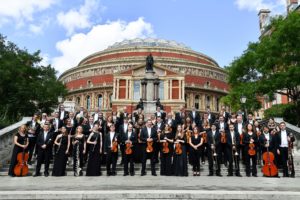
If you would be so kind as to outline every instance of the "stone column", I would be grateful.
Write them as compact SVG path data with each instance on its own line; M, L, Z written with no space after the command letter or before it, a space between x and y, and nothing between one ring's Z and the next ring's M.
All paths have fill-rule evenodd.
M146 89L147 81L144 79L141 80L142 90L142 95L141 96L143 97L141 97L145 102L146 98Z
M159 79L156 79L154 82L154 100L157 100L159 97L159 86L160 82Z

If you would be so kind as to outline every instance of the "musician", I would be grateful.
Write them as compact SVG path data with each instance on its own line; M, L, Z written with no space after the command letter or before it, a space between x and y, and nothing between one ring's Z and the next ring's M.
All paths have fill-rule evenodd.
M67 111L65 111L64 105L60 105L59 114L59 119L64 122L68 117L69 119L69 112Z
M160 107L162 111L163 109L164 111L164 106L161 104L160 99L159 97L156 102L156 107Z
M228 131L229 127L228 129L228 124L226 123L224 118L222 114L220 117L219 115L219 120L217 124L217 126L218 130L223 129L226 131Z
M141 97L140 100L137 105L136 108L136 110L140 110L138 109L144 110L143 100Z
M29 141L28 148L29 153L28 164L31 165L32 163L32 158L33 154L37 155L37 150L36 143L37 137L40 132L41 127L39 123L38 122L38 115L36 114L34 114L32 118L32 120L27 122L26 125L29 129L28 130L28 137Z
M243 140L243 144L245 145L245 149L246 167L246 176L249 177L250 177L250 167L252 170L252 175L253 177L257 177L257 166L256 168L257 160L257 149L258 139L257 134L256 134L252 124L250 123L249 122L246 126L246 132L244 133ZM251 149L253 149L253 155L251 155ZM252 148L249 146L254 145L254 147ZM251 167L250 160L252 161L252 165Z
M202 124L199 111L198 112L194 106L192 106L192 110L189 115L190 118L192 122L195 122L197 126L200 126L201 122Z
M263 131L259 138L259 141L261 145L262 154L266 152L268 147L270 152L272 152L275 156L276 154L276 150L277 146L276 142L277 139L275 135L270 134L270 130L268 126L264 126L263 129Z
M101 129L100 131L105 134L106 134L108 133L110 129L107 127L107 123L106 120L105 120L102 112L97 113L99 114L98 119L95 123L96 123L98 124L100 129Z
M185 108L186 107L182 106L180 107L180 111L175 114L175 117L176 125L182 124L180 125L184 124L185 120L186 116L187 118L187 112L186 114Z
M188 176L188 167L187 156L186 145L188 141L184 132L181 125L178 125L176 131L176 136L174 140L175 148L174 152L173 163L174 175L177 176Z
M99 125L97 124L95 124L92 131L89 136L87 140L87 144L91 145L88 151L88 160L86 172L86 176L100 176L101 174L101 164L102 144L102 133L98 131L99 129Z
M214 172L214 164L215 166L215 171L217 176L222 176L220 172L220 155L219 157L220 151L219 145L220 141L220 134L218 130L217 129L216 124L212 124L211 126L211 130L207 132L208 142L208 153L209 171L209 175L207 176L213 176Z
M221 165L221 161L227 168L228 153L227 150L227 137L226 133L224 129L220 129L219 132L219 142L220 140L219 147L218 155L220 163Z
M140 135L141 131L145 126L143 118L139 118L137 122L136 122L134 126L136 134L137 134L137 144L135 145L134 152L134 160L136 163L140 163L142 162L142 158L144 153L143 154L143 149L144 143L143 145L140 139Z
M280 130L277 135L277 144L278 142L277 150L277 154L278 154L282 165L283 171L283 177L289 177L288 164L287 166L289 154L289 143L291 143L295 141L295 140L294 136L287 131L285 122L281 122L279 126ZM292 170L291 174L291 177L294 177L294 172ZM291 148L290 151L292 150Z
M211 129L210 125L208 120L203 120L202 123L202 127L201 125L202 130L201 130L198 128L199 131L201 131L200 134L202 136L203 140L203 144L200 149L201 149L201 159L203 166L205 163L205 156L207 156L207 152L209 147L207 140L207 131L208 133Z
M257 164L260 165L261 165L262 156L261 145L260 140L257 145ZM256 132L258 139L259 140L261 133L261 127L258 121L254 121L254 131Z
M83 106L80 106L79 110L80 111L76 112L75 117L78 118L84 117L85 110Z
M114 142L118 142L118 135L115 131L115 126L116 125L112 124L108 133L108 134L105 135L104 144L104 154L106 154L106 164L107 176L115 176L116 174L116 166L118 154L118 145L114 146L113 144ZM111 148L116 147L117 149L117 151L115 152L111 151L114 150Z
M59 133L59 129L64 125L63 120L60 119L60 114L59 112L55 112L54 117L52 120L51 132L53 132L53 139L56 138ZM54 148L54 151L56 151L57 147L56 145Z
M74 176L81 176L83 175L83 171L82 171L84 163L84 156L86 152L86 139L83 133L83 128L82 126L78 126L76 129L76 132L72 142L73 148L72 154L73 156L73 166Z
M42 113L42 117L40 121L40 125L42 126L48 121L47 117L47 113Z
M200 163L201 149L200 149L203 144L203 138L199 133L199 131L197 127L196 126L193 130L193 133L190 139L189 143L191 148L190 149L190 155L192 159L193 171L193 176L200 176Z
M245 122L244 124L242 115L238 115L237 118L235 125L235 131L239 133L240 137L240 148L238 153L240 158L242 158L243 163L245 164L246 160L244 144L243 145L244 130Z
M70 140L71 136L68 134L66 126L62 126L60 133L56 138L54 142L54 144L58 146L55 156L52 174L52 176L65 176L66 174L66 167L70 145Z
M274 118L270 118L267 125L270 131L275 130L276 131L280 131L279 127L277 126L274 120Z
M235 127L235 125L237 122L237 117L235 113L232 113L228 122L228 124L233 124Z
M137 135L135 131L133 130L133 126L132 124L128 124L128 127L126 131L122 136L122 143L125 144L125 148L124 161L124 176L125 176L129 175L128 170L128 163L130 163L130 175L133 176L134 176L134 153L135 147L137 143ZM130 151L129 148L130 150L131 148L131 153ZM128 145L129 147L127 147Z
M96 107L93 114L92 113L93 120L94 118L94 124L97 120L98 121L100 113L100 108L98 107Z
M126 133L127 133L129 123L128 122L128 118L126 117L124 117L123 122L124 123L120 124L119 131L118 131L120 139L121 137L120 144L121 157L121 161L120 165L123 165L124 164L125 148L125 144L122 139L123 138L124 138Z
M14 171L14 169L18 162L17 161L17 157L18 153L23 152L27 152L28 150L29 141L28 136L26 132L27 126L25 125L21 125L14 137L14 146L9 168L8 175L13 177L15 176Z
M176 122L173 118L173 116L172 112L169 112L167 115L165 122L165 123L170 125L172 129L172 131L174 135L176 134L177 126Z
M141 176L145 176L146 174L146 170L145 172L146 167L146 163L147 157L149 157L151 162L151 170L152 176L157 176L155 168L154 155L153 148L150 144L152 141L152 145L157 141L157 132L156 130L152 125L151 119L148 119L145 127L141 130L140 139L143 144L142 147L143 156L142 159L142 165ZM148 151L150 150L146 147L150 147L150 146L152 147L152 151Z
M156 119L156 121L155 126L154 126L158 134L160 131L160 133L165 129L165 125L163 121L161 116L157 116ZM154 144L154 151L155 163L158 163L158 155L160 151L160 148L161 146L159 142L158 142Z
M207 119L208 119L210 124L213 124L215 121L215 115L211 113L211 111L209 107L208 106L206 113L204 114L207 114Z
M128 117L128 113L129 114L127 110L127 109L126 105L123 109L123 113L122 111L119 116L120 118L119 117L120 121L120 124L123 124L123 121L125 117Z
M39 176L40 176L40 169L43 162L45 164L45 168L44 175L47 177L49 175L48 168L49 170L50 159L52 155L52 151L53 135L54 133L50 131L50 125L49 123L45 123L42 130L37 137L37 144L38 152L37 159L37 163L35 172L34 177Z
M158 117L162 117L161 118L164 123L166 117L166 113L162 110L161 111L161 107L159 106L156 107L156 112L154 114L156 118Z
M221 108L221 113L224 115L222 115L224 118L224 122L227 123L229 119L230 115L229 114L226 110L226 107L223 105Z
M161 129L161 131L158 131L158 140L160 148L160 157L161 161L160 170L160 175L172 176L172 160L173 150L174 136L172 133L171 128L167 123L164 128L165 129Z
M65 126L69 135L72 136L76 135L75 134L75 131L77 126L75 125L76 124L72 125L72 121L70 118L66 120L66 125Z
M229 164L228 171L228 176L233 176L233 162L235 166L235 175L239 177L241 177L240 170L239 162L239 158L238 154L240 146L240 136L238 132L236 132L233 124L229 124L229 129L226 134L227 149L226 153Z
M75 129L73 130L75 130L78 124L78 123L75 117L74 112L70 112L69 114L69 118L66 120L70 120L71 124Z
M254 121L253 116L250 112L248 115L247 121L246 119L246 124L250 124L249 123L253 125L254 125L255 119Z

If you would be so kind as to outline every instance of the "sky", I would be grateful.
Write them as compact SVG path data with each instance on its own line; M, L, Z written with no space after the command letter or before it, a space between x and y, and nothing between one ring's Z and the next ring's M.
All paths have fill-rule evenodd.
M32 0L1 0L0 9L0 33L22 48L26 48L30 53L40 50L44 65L50 64L58 71L58 75L66 70L76 66L85 57L91 54L105 49L116 42L122 41L126 39L143 38L149 37L170 40L185 44L194 50L205 54L216 60L221 67L227 66L247 48L247 43L257 41L259 37L258 11L263 8L271 10L273 14L284 14L286 10L286 0L150 0Z

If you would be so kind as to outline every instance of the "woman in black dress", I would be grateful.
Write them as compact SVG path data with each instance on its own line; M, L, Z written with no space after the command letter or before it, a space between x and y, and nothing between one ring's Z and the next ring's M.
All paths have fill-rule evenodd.
M201 152L200 148L203 143L203 138L200 136L199 131L197 127L194 127L192 136L191 137L189 142L190 146L190 154L193 167L193 176L200 176L200 160Z
M76 133L73 139L72 146L73 144L73 153L72 151L73 159L73 166L74 176L78 176L78 175L82 176L83 175L82 168L83 170L84 160L84 155L86 151L86 144L85 137L83 133L83 129L82 126L78 126L76 129Z
M245 148L246 174L247 177L250 177L250 170L251 168L253 178L254 177L257 177L257 166L256 168L257 160L257 149L258 139L257 134L256 134L252 124L248 123L246 127L246 131L243 137L243 144L245 144ZM252 167L251 164L251 159L252 161ZM252 150L254 151L251 151Z
M174 154L173 163L174 175L177 176L188 176L188 166L187 161L186 142L186 137L183 130L181 125L178 125L177 128L176 136L174 140L175 147ZM178 152L180 153L175 153ZM180 151L177 151L178 150Z
M160 150L161 148L160 155L161 162L160 169L160 175L172 176L172 164L173 146L174 138L171 128L168 123L167 125L166 123L165 128L161 133L157 133L159 134Z
M99 130L99 128L98 124L95 124L93 128L93 130L90 134L87 140L87 144L90 144L90 146L88 154L88 161L87 165L86 176L100 176L101 174L101 164L102 144L102 133L97 131Z
M69 135L65 126L64 125L61 129L61 133L58 135L57 136L54 142L54 144L58 146L57 149L56 153L55 151L55 156L52 174L52 176L65 176L66 174L66 167L68 156L69 149L70 145L70 138L71 136Z
M134 127L135 129L136 135L137 133L138 141L136 145L135 144L134 157L134 162L136 163L140 163L142 162L143 150L143 144L141 140L140 139L140 134L142 129L145 125L144 124L143 118L140 117L138 120L138 122L136 122Z
M15 166L18 164L17 159L18 152L19 153L24 151L26 152L28 151L27 146L28 148L29 141L28 137L26 133L26 129L27 129L26 125L22 125L19 129L15 136L14 137L14 146L12 155L11 159L10 164L8 175L11 176L15 176L14 171Z

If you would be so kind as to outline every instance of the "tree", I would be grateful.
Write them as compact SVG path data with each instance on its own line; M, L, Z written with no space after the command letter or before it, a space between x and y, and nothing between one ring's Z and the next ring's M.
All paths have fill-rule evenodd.
M19 120L23 116L29 116L38 111L41 111L49 113L53 107L57 104L57 96L66 94L67 90L63 84L57 80L55 69L50 66L41 66L40 63L43 59L39 56L40 50L31 54L25 49L20 49L13 43L9 41L0 34L0 113L0 127Z
M271 101L274 99L274 94L276 93L284 95L291 99L292 103L297 106L300 98L300 25L300 13L294 12L285 17L281 16L272 19L269 27L271 30L271 34L263 36L260 41L257 42L249 43L248 48L244 51L242 55L234 60L227 69L229 77L228 80L231 90L229 94L224 101L229 100L237 107L241 107L240 103L237 101L242 94L247 96L247 108L251 110L256 110L261 106L258 98L267 95Z

